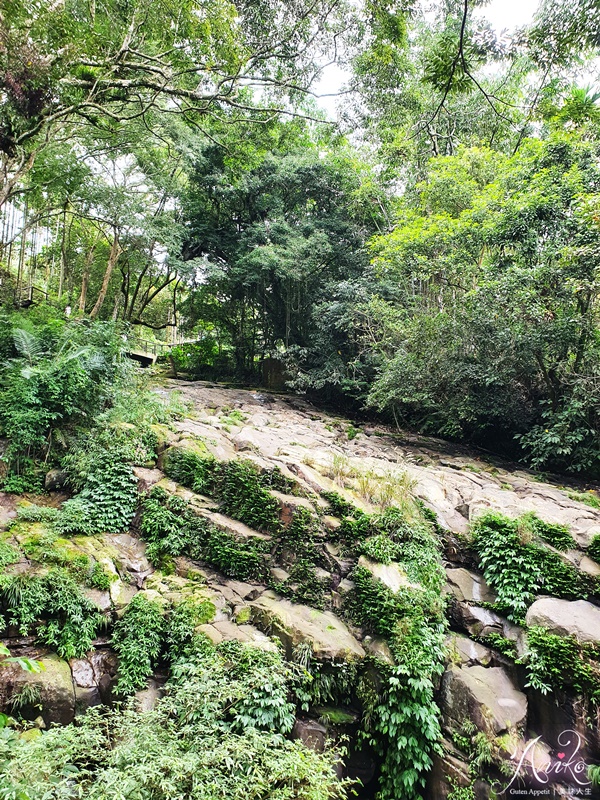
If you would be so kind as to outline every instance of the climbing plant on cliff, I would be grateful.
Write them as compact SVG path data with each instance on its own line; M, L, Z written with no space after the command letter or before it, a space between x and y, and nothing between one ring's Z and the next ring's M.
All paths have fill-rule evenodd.
M379 800L394 800L399 796L411 800L422 800L425 783L441 738L440 713L435 701L435 682L444 670L444 607L440 594L444 573L440 561L439 544L435 537L432 523L421 517L418 511L412 519L406 519L399 509L392 507L382 514L370 518L369 523L376 539L388 541L383 553L386 557L391 549L413 583L393 591L364 567L356 567L351 575L356 587L346 603L347 612L368 631L387 638L394 660L394 665L380 665L383 681L378 690L365 681L360 689L364 706L364 735L382 758Z
M548 526L532 514L515 519L510 519L499 514L490 512L477 519L472 527L473 545L485 578L497 594L497 609L515 622L523 623L527 610L539 592L567 599L585 599L590 589L585 577L568 561L541 544L540 538L554 537L555 541L566 541L565 530L557 530L557 526Z

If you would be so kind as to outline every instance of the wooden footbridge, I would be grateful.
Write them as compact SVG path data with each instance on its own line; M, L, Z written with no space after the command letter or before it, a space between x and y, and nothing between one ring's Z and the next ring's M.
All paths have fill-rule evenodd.
M193 344L200 340L194 339L168 343L132 337L129 341L127 355L133 360L137 361L144 367L148 367L155 364L159 356L170 354L172 348L188 344Z

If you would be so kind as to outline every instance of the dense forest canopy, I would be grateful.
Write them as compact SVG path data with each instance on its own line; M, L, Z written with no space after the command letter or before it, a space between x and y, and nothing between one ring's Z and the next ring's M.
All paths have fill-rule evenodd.
M468 440L518 456L534 467L599 474L598 206L600 99L594 85L598 11L593 1L542 4L530 26L499 34L485 19L485 3L445 1L425 10L420 4L376 1L168 3L66 2L26 4L4 0L0 13L0 145L3 181L0 195L2 299L6 309L43 298L72 317L115 321L140 339L189 342L173 352L178 370L198 376L256 382L266 358L281 361L289 387L447 437ZM346 80L336 123L322 111L316 99L331 63L342 67Z

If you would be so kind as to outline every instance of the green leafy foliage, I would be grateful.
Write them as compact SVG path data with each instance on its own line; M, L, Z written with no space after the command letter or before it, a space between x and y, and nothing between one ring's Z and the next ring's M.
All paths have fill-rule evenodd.
M385 541L384 555L390 554L390 545L394 545L394 553L412 580L421 585L402 587L395 593L377 579L365 567L356 567L351 574L355 587L345 603L346 612L368 631L387 638L397 666L385 668L386 679L381 692L367 690L364 694L366 728L365 735L383 759L380 786L380 797L385 800L401 797L413 800L424 797L422 793L434 753L438 752L441 733L438 708L434 699L435 680L444 670L443 636L444 632L443 607L440 596L444 575L439 556L439 547L430 523L421 519L407 520L399 509L393 507L370 519L378 545Z
M290 732L295 722L295 705L289 701L289 682L294 674L293 670L285 666L280 655L263 651L257 648L248 648L237 642L225 642L217 650L221 662L230 673L230 678L245 685L244 693L233 706L232 730L242 732L250 728L286 734Z
M55 525L61 533L68 535L75 534L118 533L128 530L137 507L137 481L129 464L114 460L113 455L109 453L104 457L99 459L88 476L83 488L76 498L67 501L63 506L61 515Z
M348 516L352 517L356 515L360 516L362 512L336 492L322 492L321 495L329 504L334 515L340 517L344 517Z
M597 562L600 563L600 534L596 534L592 539L590 544L587 549L588 555Z
M586 492L571 491L567 491L567 495L572 499L585 504L593 508L600 509L600 498L596 492L591 490Z
M125 696L145 687L147 678L151 676L160 656L165 625L163 609L159 603L148 599L139 592L127 607L123 616L114 626L111 643L118 656L118 675L114 690L118 695Z
M83 322L67 324L56 320L37 330L14 328L12 346L6 342L7 351L0 374L0 432L9 439L9 446L5 457L14 473L26 475L32 468L32 458L39 454L47 455L54 443L55 430L64 430L81 422L87 417L99 413L120 373L120 363L123 343L117 335L115 327L109 323L88 324Z
M176 497L170 497L157 486L144 502L142 512L141 533L149 543L147 555L154 563L161 564L164 556L183 555L206 562L228 576L242 580L253 579L266 579L267 569L265 555L270 548L270 542L262 539L238 539L230 533L220 530L205 519L194 514L187 503Z
M207 623L215 616L215 605L209 600L199 601L195 599L186 598L176 605L171 611L167 619L164 640L166 652L170 661L180 659L189 652L193 652L196 646L196 628L200 625Z
M321 530L319 519L309 509L299 506L294 510L292 518L287 526L282 526L272 552L273 558L289 567L289 576L285 582L273 583L272 588L280 594L291 599L295 602L308 604L318 608L323 608L325 603L325 587L323 581L317 578L315 570L320 558L316 540Z
M102 533L119 533L128 529L137 508L137 481L129 464L120 459L118 453L110 450L102 454L98 454L94 464L82 483L82 491L75 497L63 503L60 509L33 505L23 506L18 511L17 520L23 522L40 522L46 524L60 535L69 536L78 534L91 535Z
M461 786L457 785L454 781L451 781L452 790L448 796L448 800L476 800L474 789L470 786Z
M17 521L36 523L34 522L39 522L51 524L55 522L59 514L58 509L51 507L41 506L33 504L21 505L17 510Z
M283 137L271 139L267 154L254 151L248 163L235 165L211 145L199 153L184 205L191 253L210 254L212 264L203 285L197 287L185 304L186 317L204 333L203 342L217 336L221 345L219 356L207 354L203 375L215 375L214 366L239 376L256 376L259 355L272 354L280 357L282 345L287 351L286 356L293 361L298 382L307 369L314 369L324 376L329 358L344 369L336 344L346 337L319 324L338 284L359 278L369 261L364 244L366 231L375 231L387 203L368 160L342 148L335 154L327 145L320 131L312 142L304 130L287 126ZM216 201L213 189L215 180L234 183L235 189Z
M294 692L300 701L303 710L328 707L327 714L328 718L334 718L340 714L340 707L351 705L360 684L362 665L354 661L338 660L334 659L325 663L318 661L313 657L311 645L306 643L302 643L295 648L292 656L293 662L299 666L301 670L295 681Z
M183 372L198 378L213 379L227 373L230 363L220 355L217 340L207 333L200 341L174 347L169 352L177 373Z
M197 637L187 655L175 662L165 695L154 711L140 713L136 708L90 710L76 724L54 728L31 740L6 730L3 771L0 777L0 789L9 797L34 800L51 791L55 797L70 797L74 791L90 800L106 800L117 797L128 800L152 796L153 800L179 800L183 795L190 800L260 800L269 795L297 800L345 800L350 782L339 781L332 766L339 755L335 750L319 754L284 736L294 722L293 706L288 698L296 674L277 653L267 653L255 647L231 642L216 648Z
M45 576L31 575L0 576L0 597L8 622L17 626L21 635L27 635L36 631L40 641L52 648L63 658L80 658L91 649L92 642L104 620L93 602L84 597L72 574L63 568L53 568Z
M91 573L88 578L87 581L90 586L101 591L108 591L114 578L115 577L107 573L99 562L96 562L93 567Z
M290 599L294 602L301 603L320 609L325 608L326 592L327 588L322 580L317 577L312 560L300 558L290 567L288 578L283 582L271 582L271 588L279 594Z
M368 514L358 510L351 516L346 516L341 520L341 524L336 532L338 538L350 545L362 540L373 533L371 519Z
M379 563L388 564L392 561L400 557L401 550L399 546L394 542L385 534L380 534L370 537L359 543L357 547L358 552Z
M514 621L522 623L527 609L538 594L543 593L567 599L581 599L587 596L587 582L573 566L556 553L550 551L535 541L536 532L547 535L546 525L528 516L513 520L494 513L487 513L476 521L472 527L473 545L485 578L496 593L498 609ZM564 543L568 534L563 530L555 531L552 525L550 536Z
M444 671L443 628L442 623L433 624L417 611L401 621L391 646L398 666L391 669L381 700L369 712L369 726L367 733L370 742L383 759L380 783L380 795L387 800L401 796L411 800L422 800L426 777L433 763L432 755L439 750L440 731L439 710L434 700L435 680Z
M530 528L533 534L551 545L559 551L565 551L571 549L576 549L577 545L569 531L568 527L563 525L551 524L543 521L533 514L528 514L521 518Z
M588 777L594 786L600 786L600 766L596 765L589 765L587 773Z
M17 562L20 558L20 553L12 546L6 542L2 541L0 543L0 571L4 569L5 567Z
M596 646L579 643L575 637L558 636L541 627L530 627L527 632L527 651L520 663L525 663L527 667L528 685L545 694L551 691L564 690L583 695L597 703L600 699L600 652Z
M370 404L427 432L454 438L469 438L493 447L513 450L535 468L599 474L598 404L596 377L600 363L595 315L598 293L593 254L598 249L596 135L590 137L571 123L569 131L557 124L544 137L524 139L510 158L479 145L431 159L422 182L417 181L398 205L395 228L371 240L380 288L361 304L365 346L377 373L369 389Z
M513 660L515 660L517 656L517 647L514 641L506 638L500 634L496 633L490 633L481 638L483 644L498 651L503 655Z
M212 458L203 458L192 450L178 449L169 456L166 468L167 473L170 477L195 491L218 499L224 512L228 515L258 530L276 533L280 532L279 505L264 486L271 485L274 479L277 485L281 485L280 473L273 479L270 473L262 474L253 462L243 460L224 462L219 462Z
M403 594L401 598L396 598L392 592L382 583L374 580L370 572L365 567L356 567L352 573L352 579L355 585L355 596L347 601L346 607L350 615L367 630L390 639L394 635L399 616L405 608L406 600L411 598Z

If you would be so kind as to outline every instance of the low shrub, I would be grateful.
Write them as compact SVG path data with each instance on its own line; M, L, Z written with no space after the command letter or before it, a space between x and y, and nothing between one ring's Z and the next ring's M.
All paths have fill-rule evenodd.
M121 696L127 696L145 687L147 678L151 676L160 656L165 625L163 609L159 603L148 599L139 592L128 606L122 618L115 624L110 643L118 656L118 671L115 692Z
M141 712L132 706L90 710L74 724L51 729L34 738L21 737L14 729L6 728L1 732L4 745L0 791L7 797L34 800L40 797L84 797L88 800L151 798L158 800L263 800L267 797L301 800L345 800L353 782L339 780L334 769L341 753L329 748L321 754L285 737L294 721L294 708L289 698L295 674L278 654L231 642L216 649L208 642L196 639L193 650L176 662L164 696L153 711Z
M54 649L61 658L80 658L91 649L93 639L105 621L93 602L84 597L74 577L63 567L51 569L46 575L30 575L0 576L0 599L8 622L17 626L21 635L25 636L35 631L40 641Z

